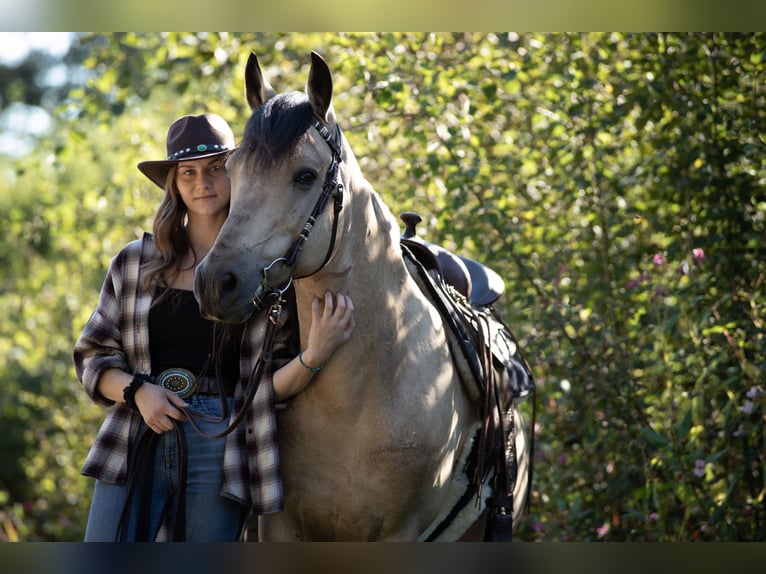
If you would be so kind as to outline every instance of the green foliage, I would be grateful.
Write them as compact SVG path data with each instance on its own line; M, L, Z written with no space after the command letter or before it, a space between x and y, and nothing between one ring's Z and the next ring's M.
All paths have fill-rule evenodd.
M254 50L277 91L303 88L312 49L324 55L333 70L336 112L366 175L395 212L416 211L424 216L421 236L491 265L507 282L499 308L519 336L534 367L539 388L534 487L530 514L521 520L520 540L766 540L764 449L766 343L764 339L765 230L764 65L766 38L761 34L265 34L92 34L79 47L93 76L88 85L73 89L61 104L56 134L26 157L11 160L0 179L0 306L6 318L0 327L0 369L6 390L0 398L0 539L76 540L82 535L92 485L77 472L104 413L79 390L70 362L71 346L94 306L109 257L150 223L160 192L133 167L142 159L162 156L167 123L182 113L218 112L240 132L247 116L242 77L247 55Z

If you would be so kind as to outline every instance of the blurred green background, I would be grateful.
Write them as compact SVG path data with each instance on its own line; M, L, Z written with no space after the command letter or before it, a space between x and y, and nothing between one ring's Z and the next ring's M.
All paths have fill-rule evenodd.
M476 0L469 2L454 0L364 0L327 0L323 2L304 0L284 0L280 2L256 2L241 0L220 0L214 4L203 0L167 1L139 0L124 2L89 0L0 0L3 17L0 30L106 30L113 31L136 30L153 31L195 29L282 31L405 30L493 30L502 29L552 31L616 30L627 31L690 31L713 30L723 31L756 30L766 22L766 4L749 0L649 0L616 2L611 0L540 0L533 2L518 0Z
M229 120L238 138L249 114L243 98L243 67L253 50L277 90L303 89L312 49L322 53L334 74L336 113L365 173L394 213L416 211L425 217L420 236L486 263L505 277L507 290L497 307L518 335L535 371L539 386L534 485L530 514L522 518L517 539L533 541L766 540L764 465L764 280L766 275L765 102L766 35L758 33L141 33L71 34L59 52L34 51L0 59L0 378L0 540L81 540L92 486L78 471L104 413L81 392L71 364L71 347L93 308L109 261L122 245L150 227L159 192L135 169L137 161L163 156L167 124L180 114L212 111ZM0 56L12 56L20 41L0 33Z

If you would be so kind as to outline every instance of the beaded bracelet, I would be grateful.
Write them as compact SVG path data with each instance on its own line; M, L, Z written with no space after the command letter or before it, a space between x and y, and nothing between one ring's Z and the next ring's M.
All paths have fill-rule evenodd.
M146 382L151 382L151 377L145 374L136 373L133 377L130 384L123 389L123 397L127 406L136 411L140 410L135 402L135 393L142 384Z
M315 373L323 369L324 365L320 365L319 367L312 367L308 365L303 361L302 356L304 351L301 351L298 356L300 364L305 368L310 371L314 373Z

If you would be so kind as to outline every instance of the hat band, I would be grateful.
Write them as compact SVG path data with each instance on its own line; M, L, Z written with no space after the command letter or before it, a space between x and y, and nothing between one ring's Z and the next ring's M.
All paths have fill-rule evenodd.
M195 147L188 147L177 151L167 157L168 161L178 160L193 153L208 152L213 152L211 153L227 151L230 147L220 144L200 144Z

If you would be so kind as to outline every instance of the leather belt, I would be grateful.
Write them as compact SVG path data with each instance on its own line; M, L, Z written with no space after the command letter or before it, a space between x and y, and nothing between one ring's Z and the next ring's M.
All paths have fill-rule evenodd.
M195 392L199 394L208 394L219 395L219 384L215 377L203 377L198 383L197 387ZM224 380L223 383L224 395L233 397L236 384L230 381Z

